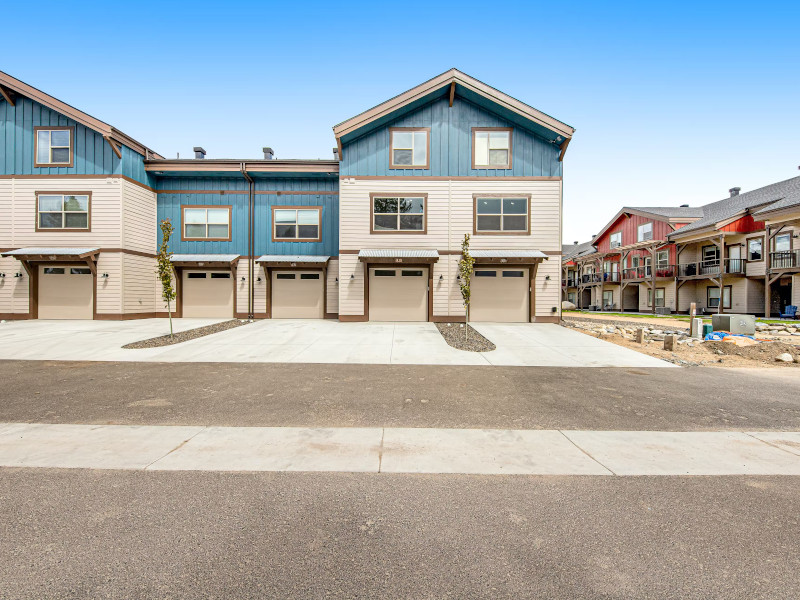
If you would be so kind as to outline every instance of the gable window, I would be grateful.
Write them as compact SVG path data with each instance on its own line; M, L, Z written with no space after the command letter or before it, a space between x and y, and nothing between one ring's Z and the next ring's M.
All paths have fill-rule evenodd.
M91 194L87 192L72 194L56 194L39 192L37 196L37 216L36 231L60 230L65 231L90 231L90 202Z
M621 247L622 243L622 232L616 232L610 235L610 248L614 248Z
M480 195L474 195L475 212L474 233L503 234L509 234L524 235L529 233L530 222L529 215L530 197L487 197Z
M320 231L321 207L312 207L272 206L273 235L272 241L294 241L317 242L321 240Z
M73 166L73 149L74 127L35 127L35 167L47 167L56 166L69 167Z
M410 233L426 233L426 217L425 208L427 201L427 195L405 197L401 196L390 196L371 194L372 212L371 233L389 233L393 232Z
M637 232L637 242L645 241L653 239L653 226L652 222L638 225Z
M720 290L718 286L711 286L707 288L707 308L718 308L720 303ZM722 308L731 309L731 286L724 286L723 291L723 303Z
M747 241L747 249L748 247L747 256L749 261L759 261L763 259L762 250L763 239L759 237L760 238L752 238Z
M210 241L231 241L230 223L232 206L182 206L182 214L183 232L182 240L187 241L195 240Z
M390 145L391 149L390 168L395 169L414 168L429 169L429 161L430 128L390 128Z
M512 155L512 128L473 128L472 169L488 168L497 169L511 169Z

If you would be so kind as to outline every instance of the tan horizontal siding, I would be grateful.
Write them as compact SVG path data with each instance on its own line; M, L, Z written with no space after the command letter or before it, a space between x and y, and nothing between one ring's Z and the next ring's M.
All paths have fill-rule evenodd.
M337 314L339 309L339 285L337 281L339 274L339 260L333 259L329 261L327 272L327 277L326 312L328 313Z
M101 253L98 258L97 264L96 313L101 314L118 314L122 312L122 290L123 286L122 275L122 253ZM105 278L100 275L106 273L110 276Z
M123 279L123 313L151 313L156 311L157 307L155 294L158 283L156 268L157 264L155 259L131 255L123 253L122 257Z
M122 247L128 249L151 253L155 253L157 248L158 230L156 211L156 194L139 186L123 180L122 185L123 216L122 229Z

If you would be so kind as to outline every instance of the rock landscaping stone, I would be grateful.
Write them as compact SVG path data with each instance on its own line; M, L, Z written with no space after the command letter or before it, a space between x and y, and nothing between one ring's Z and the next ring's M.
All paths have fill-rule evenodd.
M491 342L470 326L467 326L469 330L469 336L466 340L464 324L458 323L437 323L436 327L450 346L460 350L475 352L485 352L495 350L496 346Z
M162 336L128 344L122 347L124 349L140 349L161 347L176 344L209 335L251 323L252 321L233 319L228 321L176 333L172 336L168 335Z
M776 356L775 360L780 362L789 363L794 362L794 359L792 355L788 353L783 353Z

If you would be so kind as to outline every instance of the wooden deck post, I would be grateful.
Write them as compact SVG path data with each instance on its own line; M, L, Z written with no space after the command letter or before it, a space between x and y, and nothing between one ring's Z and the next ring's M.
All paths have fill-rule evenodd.
M771 261L771 255L769 250L771 239L771 229L768 224L765 228L764 244L763 242L762 252L764 256L765 264L765 283L764 298L765 302L764 309L764 316L768 319L771 315L771 285L770 281Z

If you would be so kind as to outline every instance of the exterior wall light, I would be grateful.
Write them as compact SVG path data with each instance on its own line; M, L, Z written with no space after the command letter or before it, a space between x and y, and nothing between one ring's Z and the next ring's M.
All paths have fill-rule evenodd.
M22 278L22 273L20 272L18 272L14 274L15 279L16 278Z
M548 274L545 278L545 280L549 281L551 278L550 274L549 276Z
M5 273L0 273L0 278L5 278Z
M354 274L351 274L350 276L350 280L354 280Z
M441 281L443 280L443 276L441 273L439 279Z
M109 276L109 274L108 273L104 273L100 276L103 278L108 278Z

